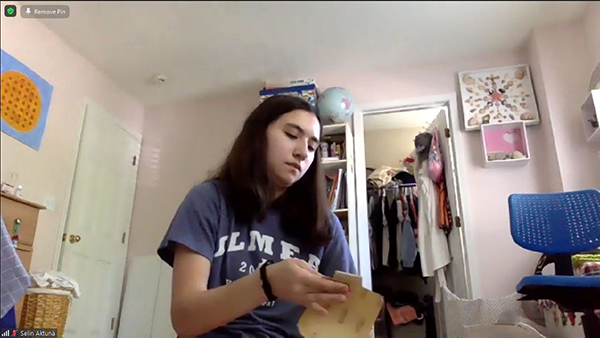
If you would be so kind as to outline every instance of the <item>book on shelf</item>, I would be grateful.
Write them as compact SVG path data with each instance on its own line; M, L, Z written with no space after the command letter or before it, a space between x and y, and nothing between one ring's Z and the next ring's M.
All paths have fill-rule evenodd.
M345 175L343 169L339 168L332 176L326 175L326 183L328 200L328 204L331 210L339 209L343 202L341 194L342 189L344 189L345 185Z
M326 137L320 144L321 151L323 159L329 158L342 159L346 159L345 152L345 140L342 138Z
M346 176L346 172L343 172L342 175L340 191L337 206L335 209L346 209L347 207L347 191Z

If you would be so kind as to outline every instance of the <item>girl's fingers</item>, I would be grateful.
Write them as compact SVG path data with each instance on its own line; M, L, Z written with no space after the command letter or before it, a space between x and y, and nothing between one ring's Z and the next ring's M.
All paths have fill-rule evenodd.
M331 304L339 303L343 303L347 300L346 296L338 294L315 293L308 293L307 296L308 301L312 303L314 302L319 304L327 309Z
M311 308L321 315L326 316L328 313L327 309L326 309L322 306L319 304L315 302L311 302L309 305L310 309Z
M331 279L327 278L314 276L310 276L310 278L308 278L304 281L306 286L315 293L323 293L342 294L347 295L349 291L349 286L343 283L335 281Z

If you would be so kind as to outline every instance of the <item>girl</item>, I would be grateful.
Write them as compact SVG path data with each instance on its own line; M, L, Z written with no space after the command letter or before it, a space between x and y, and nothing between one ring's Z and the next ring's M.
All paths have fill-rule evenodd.
M349 291L347 285L329 279L336 270L357 273L340 222L329 210L326 201L324 175L321 170L319 144L322 128L320 119L313 107L301 98L286 96L274 96L261 103L247 119L223 165L215 176L193 188L181 204L158 250L158 255L173 268L171 315L174 329L180 337L300 337L297 323L304 309L309 307L326 315L329 304L345 302Z

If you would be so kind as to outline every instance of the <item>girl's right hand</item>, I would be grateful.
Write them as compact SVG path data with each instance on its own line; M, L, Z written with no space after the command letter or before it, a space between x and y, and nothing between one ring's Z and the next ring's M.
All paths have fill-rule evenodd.
M313 269L304 260L298 259L287 259L266 267L266 271L267 279L271 285L273 293L276 297L302 305L307 308L311 308L324 315L328 313L327 309L331 303L344 303L349 295L349 288L346 284L329 279Z

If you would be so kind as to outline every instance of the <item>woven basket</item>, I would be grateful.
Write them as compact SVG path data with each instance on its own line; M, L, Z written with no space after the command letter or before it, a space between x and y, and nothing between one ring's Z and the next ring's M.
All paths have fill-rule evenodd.
M58 337L63 337L64 332L71 302L71 293L68 291L43 289L41 288L29 288L24 298L20 319L20 323L19 328L48 328L57 329Z

